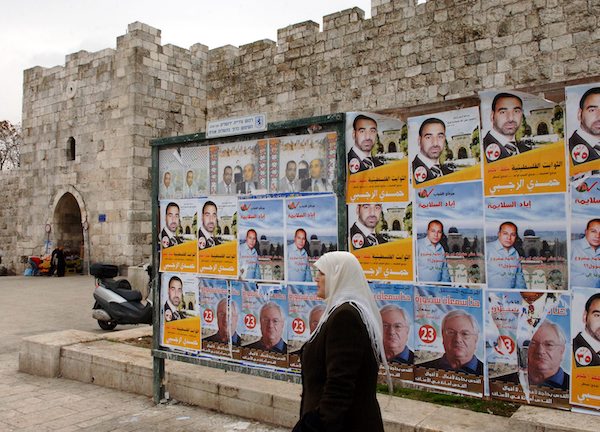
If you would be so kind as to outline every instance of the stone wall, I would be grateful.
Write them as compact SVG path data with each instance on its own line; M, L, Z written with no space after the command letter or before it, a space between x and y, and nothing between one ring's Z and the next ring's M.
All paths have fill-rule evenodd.
M19 214L18 202L16 198L16 194L19 189L19 179L20 171L18 168L8 171L0 171L0 183L2 186L0 189L0 201L2 204L0 207L0 267L5 267L12 272L16 271L16 264L19 260L19 257L15 256L16 252L17 235L16 226L18 222L18 212Z

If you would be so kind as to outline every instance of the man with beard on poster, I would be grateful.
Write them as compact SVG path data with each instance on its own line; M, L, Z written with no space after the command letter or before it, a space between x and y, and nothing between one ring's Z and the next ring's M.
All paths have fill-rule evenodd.
M179 306L182 304L183 294L182 286L183 287L182 280L176 276L170 278L168 285L168 298L163 308L165 321L173 321L187 318L186 314L183 310L179 310Z
M394 304L387 304L380 309L383 326L383 343L386 356L388 362L393 362L407 364L414 364L414 352L408 348L407 344L409 335L410 327L405 310Z
M455 171L455 166L450 163L441 164L439 159L446 146L446 127L444 122L437 118L428 118L420 125L418 138L419 148L419 152L412 162L413 175L417 184L434 179L451 173Z
M578 367L591 366L600 366L600 293L595 293L587 299L585 306L585 310L583 314L584 329L573 339L573 357Z
M352 174L374 168L383 165L384 161L380 157L371 155L371 151L378 139L377 121L367 116L361 114L356 116L353 122L353 128L352 135L354 143L347 155L347 161L350 174Z
M180 226L180 209L177 203L173 202L169 202L166 208L165 215L165 227L161 230L160 239L162 248L165 248L177 245L183 243L183 238L176 232Z
M205 202L202 208L202 223L198 232L198 248L201 250L222 244L216 236L217 220L218 219L217 212L217 205L211 200Z
M574 165L576 165L594 160L600 159L600 87L595 87L586 91L580 99L579 108L577 116L580 126L572 135L569 139L569 151Z
M443 344L445 352L442 357L417 365L421 367L451 371L462 372L474 375L483 375L483 364L475 355L479 334L479 325L473 316L467 312L458 309L448 312L443 318L441 327L442 333Z
M386 243L388 241L386 237L375 232L375 228L380 220L382 212L382 205L379 203L372 203L368 204L357 204L357 215L358 219L352 226L350 230L350 237L352 245L354 249L359 249Z

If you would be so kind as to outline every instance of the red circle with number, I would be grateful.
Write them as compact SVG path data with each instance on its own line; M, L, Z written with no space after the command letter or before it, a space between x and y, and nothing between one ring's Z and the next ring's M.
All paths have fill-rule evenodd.
M507 350L508 354L512 354L515 350L515 345L514 340L510 337L505 335L501 335L500 337L499 335L499 339Z
M244 318L244 322L246 327L249 329L253 329L255 328L257 323L256 321L256 317L252 314L247 314Z
M204 318L204 321L207 323L212 323L214 319L214 314L212 309L206 309L203 314Z
M302 334L305 332L306 328L305 322L300 318L295 318L292 323L292 327L293 331L297 334Z
M428 325L424 325L420 327L419 332L419 337L423 343L432 343L436 341L437 335L436 329L432 326Z

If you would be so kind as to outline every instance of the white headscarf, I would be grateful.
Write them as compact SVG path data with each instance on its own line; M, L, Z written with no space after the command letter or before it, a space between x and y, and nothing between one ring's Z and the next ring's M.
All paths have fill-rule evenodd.
M382 362L386 372L389 389L392 391L391 379L383 345L382 319L374 297L359 262L355 256L348 252L337 251L325 254L313 265L325 275L325 285L326 309L310 339L314 339L327 319L336 308L345 303L349 303L357 309L367 330L375 357Z

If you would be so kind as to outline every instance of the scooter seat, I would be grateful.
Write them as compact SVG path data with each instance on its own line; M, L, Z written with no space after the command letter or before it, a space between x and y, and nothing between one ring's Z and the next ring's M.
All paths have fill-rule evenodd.
M122 297L126 300L130 302L140 301L142 300L142 296L141 292L133 290L131 290L117 289L119 288L111 290L113 291Z

